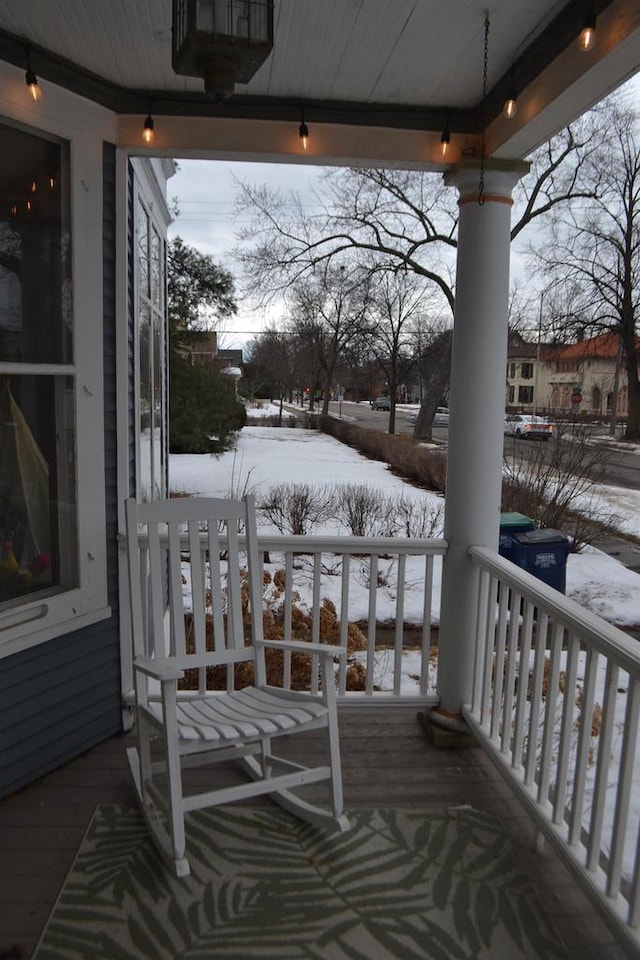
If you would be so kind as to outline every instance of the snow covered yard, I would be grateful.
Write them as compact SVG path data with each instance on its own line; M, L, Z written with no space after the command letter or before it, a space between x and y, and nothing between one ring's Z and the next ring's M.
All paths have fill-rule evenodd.
M235 449L217 457L206 455L172 455L170 461L170 490L205 496L238 496L245 492L254 492L259 499L273 484L296 483L317 486L348 484L364 484L384 495L401 493L435 509L444 505L441 495L417 489L392 474L384 463L365 459L358 452L319 432L292 428L250 427L242 429ZM567 563L567 595L607 621L622 628L640 626L640 576L597 549L588 546L579 554L570 554ZM623 531L640 536L640 492L603 486L601 493L603 502L610 503L623 518ZM314 534L347 535L347 531L334 521L322 524L313 530ZM436 557L434 620L438 618L440 562ZM420 609L406 609L407 623L419 622ZM277 533L275 529L266 525L259 526L262 533ZM384 620L384 598L381 591L380 617ZM408 580L415 575L408 564Z

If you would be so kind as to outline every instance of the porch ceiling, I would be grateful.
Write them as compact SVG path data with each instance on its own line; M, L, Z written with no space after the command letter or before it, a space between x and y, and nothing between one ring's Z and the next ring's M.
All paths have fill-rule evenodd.
M171 67L171 0L133 0L98 4L91 0L0 0L0 58L24 68L29 47L32 66L39 78L72 89L120 114L147 114L151 103L154 116L299 122L303 105L307 123L431 133L432 147L448 122L459 153L473 149L485 128L489 153L504 157L521 157L636 71L640 65L640 0L596 0L598 39L595 50L586 55L577 49L576 39L591 5L590 0L293 0L275 0L273 52L247 85L238 85L233 96L220 104L204 93L202 79L177 76ZM504 122L500 111L513 79L519 91L516 121ZM490 14L487 95L483 98L483 49L485 11Z

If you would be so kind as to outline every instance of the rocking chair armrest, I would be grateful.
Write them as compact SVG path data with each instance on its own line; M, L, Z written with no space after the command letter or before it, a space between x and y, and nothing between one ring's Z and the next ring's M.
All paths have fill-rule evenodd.
M200 653L156 658L142 657L134 659L134 668L139 670L160 681L167 680L178 680L182 678L186 670L199 669L238 662L254 660L254 652L249 648L240 648L220 652L208 651Z
M342 656L347 654L347 647L329 644L324 644L302 641L266 640L256 640L255 645L295 652L311 655L334 656Z
M137 657L134 661L133 665L135 669L159 681L178 680L183 677L184 671L179 664L176 663L174 659L164 658Z

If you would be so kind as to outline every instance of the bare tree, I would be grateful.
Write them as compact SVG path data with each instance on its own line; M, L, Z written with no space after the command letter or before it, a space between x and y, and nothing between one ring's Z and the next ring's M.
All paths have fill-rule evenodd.
M564 308L556 311L556 328L561 325L565 336L607 331L617 335L620 343L620 358L627 376L629 408L626 439L640 439L640 382L638 374L638 329L640 301L640 116L627 102L619 97L604 103L608 125L607 139L593 154L589 161L593 183L598 185L589 201L562 212L556 211L550 227L536 251L537 260L548 277L552 277L563 294Z
M288 290L291 284L314 272L320 264L343 259L346 253L381 255L393 270L403 265L429 282L452 314L454 303L454 272L457 243L458 206L455 192L444 185L441 175L418 171L348 168L325 171L314 197L320 212L310 218L297 194L285 194L239 181L238 205L243 214L252 217L249 225L240 234L241 245L235 253L243 268L246 289L264 302ZM593 183L582 175L599 130L595 115L589 114L551 140L533 155L531 172L516 190L516 215L511 238L517 238L529 223L574 199L592 195Z
M249 357L249 368L254 385L263 384L273 393L272 399L277 399L279 403L278 421L282 425L283 404L286 397L292 393L295 383L295 345L289 335L271 325L252 342Z
M343 265L337 266L328 263L318 266L314 274L298 281L292 289L290 327L300 342L304 342L312 352L315 364L312 400L317 386L321 389L323 397L322 414L328 415L330 397L336 367L348 343L362 331L369 303L369 279L367 274L356 267L350 269Z
M366 335L371 351L384 375L387 383L390 401L388 433L395 434L396 403L398 390L401 383L416 365L418 358L414 349L413 325L425 314L427 299L425 295L425 281L414 273L398 270L377 269L373 263L369 268L371 277L371 291L368 329Z

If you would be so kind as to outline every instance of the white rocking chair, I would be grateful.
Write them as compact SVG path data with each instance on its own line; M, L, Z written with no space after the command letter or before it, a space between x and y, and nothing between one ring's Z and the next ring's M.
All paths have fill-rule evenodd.
M264 641L262 618L262 569L258 559L254 499L248 496L241 500L182 498L140 504L133 500L125 501L135 683L137 746L126 751L144 817L162 856L181 877L190 873L185 846L185 812L268 793L305 820L345 831L351 826L342 812L342 788L333 658L347 653L344 647L306 642ZM321 697L266 684L265 647L313 655L321 670ZM326 729L329 765L308 768L272 755L271 739L314 728ZM215 776L204 792L186 794L183 789L183 768L238 759L250 777L238 786L216 786ZM322 780L330 781L330 806L326 809L302 800L291 789ZM234 669L241 661L252 661L256 675L252 686L235 689ZM223 672L226 690L212 690L211 677L215 667ZM250 644L245 640L246 590L250 615ZM187 670L193 689L178 689ZM192 638L187 639L185 613L192 622ZM245 552L247 574L242 573L241 556Z

